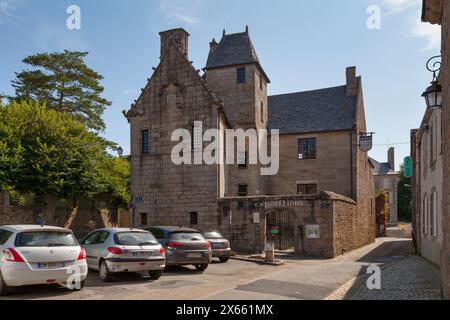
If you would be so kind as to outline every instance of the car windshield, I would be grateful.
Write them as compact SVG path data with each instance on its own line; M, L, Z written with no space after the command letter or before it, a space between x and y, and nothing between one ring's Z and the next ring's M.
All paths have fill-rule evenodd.
M158 241L156 239L151 233L147 232L118 232L120 233L116 233L114 237L115 239L116 244L121 245L141 246L146 245L157 245Z
M205 232L204 234L205 238L210 239L221 239L223 238L221 234L218 232Z
M29 232L24 232L17 235L16 242L16 246L21 247L54 247L75 246L79 246L75 238L72 233L68 232L58 231L31 231Z
M191 241L204 241L205 239L203 235L201 233L197 232L189 232L183 231L185 232L174 232L171 234L171 238L172 240Z

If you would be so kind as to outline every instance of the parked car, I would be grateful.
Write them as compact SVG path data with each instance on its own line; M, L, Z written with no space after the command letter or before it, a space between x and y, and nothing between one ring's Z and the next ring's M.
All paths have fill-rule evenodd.
M165 267L166 261L164 249L150 232L138 229L114 228L106 228L96 230L87 235L81 242L82 246L86 251L88 267L99 272L100 279L106 282L113 281L115 273L130 272L149 272L150 278L156 280L160 278Z
M212 257L211 245L198 230L183 227L171 226L158 226L146 229L153 234L166 251L166 266L185 265L193 265L199 271L203 271L207 269Z
M11 287L18 287L28 285L51 284L57 283L64 284L69 281L73 283L76 279L80 282L72 289L79 290L83 288L88 271L85 252L78 243L71 230L56 227L32 225L11 225L11 226L0 226L0 295L5 295L9 293Z
M219 258L219 260L223 263L227 262L229 260L231 253L231 249L229 241L224 238L219 232L215 231L209 231L203 233L204 237L211 243L212 251L212 257L215 258Z

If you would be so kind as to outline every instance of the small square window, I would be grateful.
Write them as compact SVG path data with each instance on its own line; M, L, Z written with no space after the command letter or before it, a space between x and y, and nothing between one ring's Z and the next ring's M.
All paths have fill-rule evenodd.
M238 84L242 84L246 83L246 68L238 68L237 71L237 82Z
M238 187L238 196L240 197L244 197L248 196L248 185L246 184L239 184Z
M302 195L313 195L317 194L317 184L298 184L297 187L297 194Z
M316 159L316 138L310 138L306 139L299 139L298 142L298 159L301 160L312 159Z
M140 214L141 218L141 225L145 225L144 226L148 224L148 214L146 213L142 213Z
M190 224L193 225L197 225L198 223L198 212L190 212Z
M239 151L238 154L238 168L240 169L244 169L248 167L248 153L244 151Z

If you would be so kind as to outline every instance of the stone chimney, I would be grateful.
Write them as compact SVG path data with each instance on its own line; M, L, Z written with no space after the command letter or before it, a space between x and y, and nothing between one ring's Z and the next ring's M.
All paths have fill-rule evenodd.
M356 96L357 94L357 84L356 71L356 67L352 66L353 67L347 67L346 72L346 88L347 96Z
M395 150L392 146L388 151L388 159L389 167L393 170L395 171Z
M178 29L173 29L161 32L160 31L161 43L161 57L165 54L172 40L175 42L175 43L181 50L185 56L188 56L188 39L189 35L185 30L181 28L176 28Z
M210 43L210 53L212 53L218 46L219 45L215 39L213 38L211 42Z

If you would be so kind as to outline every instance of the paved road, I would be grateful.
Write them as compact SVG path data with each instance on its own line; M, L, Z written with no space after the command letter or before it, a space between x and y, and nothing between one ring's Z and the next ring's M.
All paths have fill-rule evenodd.
M167 299L172 300L183 299L225 299L260 299L265 300L288 299L322 299L326 298L351 279L364 273L370 263L384 264L403 259L407 255L411 245L411 240L388 238L384 238L371 245L332 260L286 260L285 265L277 267L236 260L232 260L225 264L217 263L212 263L205 273L197 273L194 268L186 267L174 268L164 273L162 278L157 281L152 281L140 275L132 274L121 275L114 283L103 283L98 278L98 273L90 272L85 289L80 292L72 292L57 286L21 287L10 299L111 299Z

